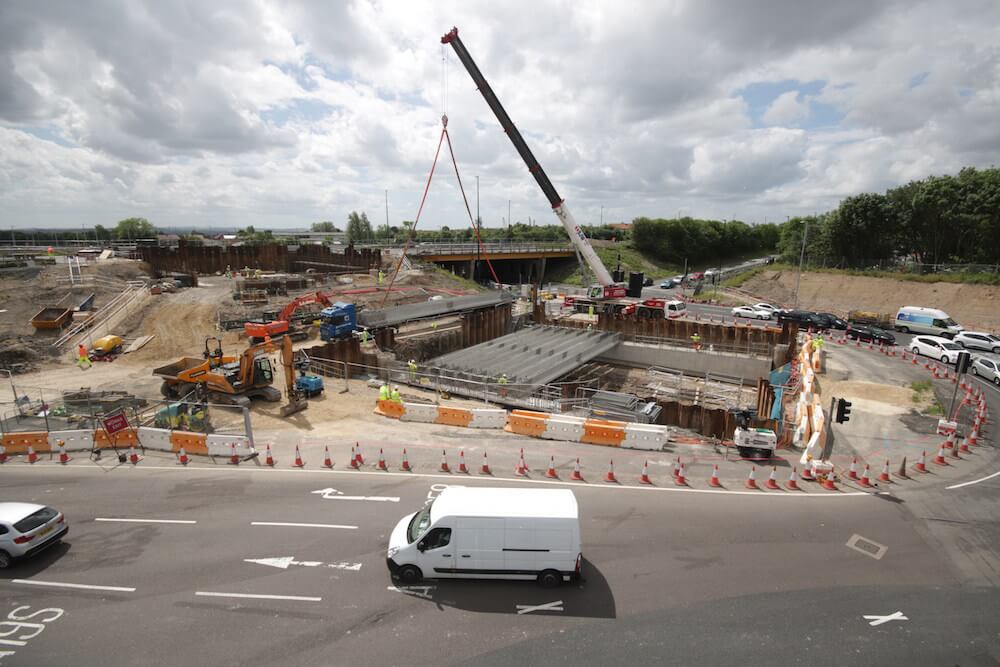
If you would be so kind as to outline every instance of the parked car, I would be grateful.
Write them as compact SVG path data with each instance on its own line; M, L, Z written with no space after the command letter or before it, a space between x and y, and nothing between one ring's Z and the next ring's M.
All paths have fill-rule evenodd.
M1000 363L991 359L984 357L977 357L971 366L971 373L984 379L991 381L998 386L1000 386Z
M645 277L643 282L643 286L652 286L654 283L653 279L650 277Z
M961 346L943 337L931 336L917 336L912 339L910 344L911 350L914 354L918 354L938 359L944 363L953 364L956 360L958 356L963 350Z
M744 318L766 320L771 318L771 312L766 310L756 308L752 306L737 306L732 309L731 313L734 318Z
M817 316L817 314L809 311L792 310L778 311L777 318L778 323L793 322L799 324L800 328L806 328L821 329L825 328L823 320Z
M0 569L8 568L15 560L33 555L59 542L68 532L68 525L63 514L52 508L32 503L10 502L1 502L0 507Z
M1000 354L1000 337L990 333L962 331L954 336L954 342L968 349L977 349Z
M854 324L850 324L846 330L846 337L850 339L887 345L894 345L896 341L893 335L877 327L868 325Z
M761 302L752 305L753 308L769 311L772 315L772 316L784 309L780 308L765 302Z
M675 279L671 278L664 281L660 283L659 288L664 289L671 289L677 286L681 283Z
M818 313L819 316L825 320L827 324L826 328L841 330L846 330L848 327L848 322L830 313Z
M706 276L703 272L694 272L689 275L690 280L696 281L701 280Z

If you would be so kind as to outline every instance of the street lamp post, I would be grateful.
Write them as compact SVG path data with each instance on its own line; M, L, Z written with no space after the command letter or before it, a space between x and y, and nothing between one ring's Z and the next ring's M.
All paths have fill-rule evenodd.
M806 242L808 234L809 220L810 219L806 218L801 250L800 255L800 260L797 278L794 301L793 310L798 309L799 298L799 294Z

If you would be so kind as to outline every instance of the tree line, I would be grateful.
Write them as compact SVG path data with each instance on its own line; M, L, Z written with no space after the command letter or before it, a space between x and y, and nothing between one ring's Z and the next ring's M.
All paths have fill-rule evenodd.
M632 236L633 246L642 253L665 263L680 264L686 260L693 264L736 256L757 251L764 253L772 252L777 247L781 232L779 225L772 223L751 225L736 220L728 221L704 220L687 217L676 219L652 219L641 217L633 221Z

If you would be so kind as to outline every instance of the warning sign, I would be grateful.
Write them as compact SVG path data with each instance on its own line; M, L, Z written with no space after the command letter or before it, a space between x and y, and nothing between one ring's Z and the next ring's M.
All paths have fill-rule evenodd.
M127 418L124 413L119 411L106 415L101 418L102 427L108 435L113 435L117 433L130 428Z

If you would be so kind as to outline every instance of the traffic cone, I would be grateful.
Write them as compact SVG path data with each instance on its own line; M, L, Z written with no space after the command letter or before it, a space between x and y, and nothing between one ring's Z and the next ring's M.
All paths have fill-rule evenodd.
M333 467L333 463L330 456L328 446L324 446L324 454L323 467L330 469L334 468Z
M680 457L678 456L675 461L673 465L672 475L675 479L679 475L679 471L681 463Z
M787 490L799 490L796 478L796 469L797 468L793 467L790 473L789 478L785 485Z
M31 445L29 445L27 455L27 461L32 464L36 462L38 459L37 453L36 453Z
M361 451L360 443L356 442L355 451L355 458L359 467L364 465L364 460Z
M408 461L407 452L406 448L404 448L402 454L401 470L406 471L411 471L411 467Z
M778 485L776 471L776 466L773 466L770 474L768 479L765 483L765 488L772 490L780 490L780 486Z
M270 467L274 467L275 463L269 443L266 444L265 461L265 465Z
M709 483L711 487L722 488L722 485L719 479L718 472L718 464L714 465L712 474Z
M446 451L442 448L442 456L440 465L439 470L441 472L451 472L448 463L447 464Z
M554 466L554 457L550 455L550 464L545 474L546 478L554 479L558 479L558 476Z
M644 461L639 480L641 484L653 485L648 473L648 462Z
M962 439L961 443L958 449L958 451L965 453L971 453L968 444L968 437Z
M350 464L350 468L358 469L359 467L356 450L356 449L353 445L351 449Z
M580 462L579 458L576 458L573 471L570 479L574 481L584 481L581 471L580 466Z
M954 447L955 439L955 433L953 432L947 436L946 441L941 445L947 449L951 449Z
M516 464L514 474L518 476L526 476L527 471L527 467L523 457L523 448Z
M133 446L129 446L129 462L134 465L138 463L140 459ZM29 451L30 453L30 448ZM29 457L30 459L30 454Z
M860 486L867 488L871 488L873 485L870 478L870 465L866 464L860 480Z
M459 461L458 472L467 474L469 472L465 462L464 449L460 449Z
M609 460L609 469L605 476L605 481L608 482L617 483L618 481L615 475L614 468L613 460Z
M8 456L6 452L6 448L0 443L0 464L4 463L8 460Z
M183 446L181 446L178 453L178 464L186 466L189 462L189 458Z
M858 479L857 466L857 457L853 457L847 476L849 479L856 480Z
M483 457L482 466L481 464L480 474L492 475L492 473L488 462L487 455L486 451L484 449Z
M295 447L295 459L292 467L304 468L304 462L301 456L299 447L297 444Z
M942 466L946 466L950 465L945 458L945 447L942 445L939 449L938 455L934 458L934 463Z
M678 475L674 480L676 485L681 486L687 486L688 484L686 478L685 467L682 461L680 464Z
M64 465L71 460L65 449L65 444L60 440L59 447L59 463Z
M831 468L826 474L822 482L822 487L827 490L835 491L839 490L835 483L835 475L833 470Z
M236 452L235 443L231 443L231 452L229 460L229 464L233 465L237 465L240 463L240 459Z
M381 447L379 451L379 456L377 466L377 470L388 471L384 455L383 449Z
M914 469L921 473L927 473L926 462L926 451L923 451L921 455L920 461L914 465Z
M756 482L755 475L756 465L752 466L747 479L745 483L746 488L751 489L757 489L759 488Z
M805 481L815 481L815 478L812 472L811 464L807 464L803 469L802 478Z
M978 429L973 429L967 438L968 446L977 446L978 442Z
M918 365L918 360L916 355L914 355L911 359L912 365Z
M906 465L907 461L906 457L904 456L901 463L899 468L896 473L896 477L903 479L909 479L906 469Z
M878 477L878 480L882 482L891 483L889 471L889 460L886 460L883 468L881 472Z

